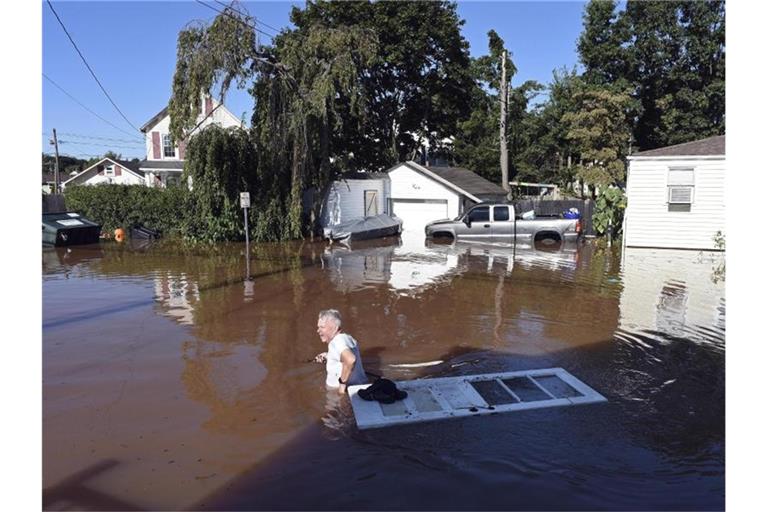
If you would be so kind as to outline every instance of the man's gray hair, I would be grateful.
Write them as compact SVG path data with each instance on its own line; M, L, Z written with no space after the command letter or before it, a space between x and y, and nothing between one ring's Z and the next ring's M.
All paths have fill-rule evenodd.
M339 311L335 309L328 309L320 311L318 318L321 319L326 320L330 319L335 323L337 327L341 327L342 320L341 319L341 315Z

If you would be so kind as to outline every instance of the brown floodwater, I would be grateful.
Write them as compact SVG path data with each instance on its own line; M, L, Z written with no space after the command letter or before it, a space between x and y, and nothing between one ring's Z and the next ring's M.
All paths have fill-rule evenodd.
M565 247L427 243L407 238L354 243L351 247L314 242L252 245L247 282L244 243L199 248L166 241L43 249L43 506L49 510L168 510L183 509L316 510L401 509L416 510L721 510L725 504L725 300L722 255L689 251L603 248L593 242ZM315 333L318 310L337 307L344 317L344 329L359 341L366 371L396 381L560 366L608 398L607 403L544 409L358 431L348 400L325 392L323 366L306 362L325 348Z

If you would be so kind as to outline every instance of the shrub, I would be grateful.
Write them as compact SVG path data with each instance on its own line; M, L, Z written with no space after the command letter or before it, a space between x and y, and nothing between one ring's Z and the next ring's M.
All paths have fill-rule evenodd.
M101 224L104 231L109 232L119 227L127 229L135 225L142 225L149 228L161 231L167 235L181 233L187 221L186 216L188 199L186 189L181 187L173 187L165 189L151 188L141 185L113 185L104 184L95 186L83 185L69 187L64 191L67 210L75 211L92 220Z
M611 239L615 238L621 232L625 207L626 209L626 197L621 189L614 187L610 187L602 190L596 201L593 216L593 225L595 230L598 235L606 235Z

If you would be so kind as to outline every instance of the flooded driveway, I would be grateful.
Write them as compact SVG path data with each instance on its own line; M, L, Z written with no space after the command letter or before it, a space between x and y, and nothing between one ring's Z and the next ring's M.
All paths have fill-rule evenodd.
M186 247L169 242L43 249L43 499L45 509L282 509L717 510L725 507L725 295L720 255L693 251L627 249L624 254L590 245L558 248L468 244L435 245L419 240L387 239L333 247L318 243L260 245L252 249L251 282L243 282L246 266L242 243L210 249ZM366 371L396 380L561 367L607 397L608 403L526 411L365 431L357 431L348 401L325 393L323 366L306 362L325 348L315 333L318 310L337 307L344 317L344 329L359 341Z

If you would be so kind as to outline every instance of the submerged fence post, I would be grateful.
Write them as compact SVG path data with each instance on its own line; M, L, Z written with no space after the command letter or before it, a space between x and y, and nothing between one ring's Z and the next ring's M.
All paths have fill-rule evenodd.
M249 238L248 215L248 209L250 206L250 196L249 192L241 192L240 195L240 205L243 209L244 215L245 232L246 244L246 280L250 282L250 261Z

